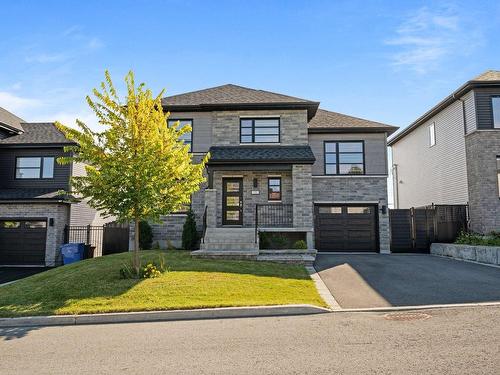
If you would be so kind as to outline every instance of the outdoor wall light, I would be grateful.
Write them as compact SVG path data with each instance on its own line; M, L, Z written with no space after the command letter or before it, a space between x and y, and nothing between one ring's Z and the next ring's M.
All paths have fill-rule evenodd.
M258 187L258 180L259 179L255 178L253 180L253 187L256 188Z

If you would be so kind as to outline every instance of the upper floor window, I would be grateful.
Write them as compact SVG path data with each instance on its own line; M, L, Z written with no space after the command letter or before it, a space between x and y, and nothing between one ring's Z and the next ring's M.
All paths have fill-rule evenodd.
M259 119L242 118L240 121L240 143L280 143L280 118L257 118Z
M492 104L493 122L493 127L496 128L500 128L500 96L494 96L496 97L492 97Z
M364 141L346 141L342 142L330 141L324 142L325 162L325 175L338 175L361 174L365 174L364 151Z
M178 128L179 130L188 125L191 127L191 131L184 134L179 138L184 141L184 143L189 145L189 151L192 152L192 137L193 121L190 119L169 119L168 122L168 126L172 126L176 124L175 123L179 122L180 124Z
M15 175L17 179L27 179L54 178L54 166L55 158L51 156L52 157L20 157L16 158L16 175Z
M428 127L429 135L429 146L431 147L435 145L436 143L435 125L435 123L433 123Z

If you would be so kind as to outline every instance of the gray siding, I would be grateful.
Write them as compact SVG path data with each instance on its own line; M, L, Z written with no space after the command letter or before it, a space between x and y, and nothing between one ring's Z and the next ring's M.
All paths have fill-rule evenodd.
M210 147L212 143L212 112L171 112L169 119L173 120L178 119L192 119L193 123L192 152L198 153L207 152Z
M316 158L312 171L313 175L324 175L324 141L331 141L356 140L365 141L365 167L367 175L387 175L388 171L387 164L387 156L386 133L380 133L342 134L326 134L310 133L308 137L311 148Z
M63 148L6 148L0 150L0 188L44 188L57 190L60 189L68 190L69 186L69 181L71 170L70 165L61 165L55 162L54 173L54 178L50 179L15 179L15 173L16 157L29 156L53 156L56 158L64 155Z
M479 88L475 90L475 97L477 117L477 129L492 129L493 127L492 109L491 102L491 96L500 96L500 88Z
M395 195L395 204L396 208L416 207L433 203L440 204L465 204L468 200L468 192L464 130L462 105L460 101L456 101L392 146L393 158L393 163L397 165L398 180ZM433 147L429 147L429 125L435 122L436 143Z

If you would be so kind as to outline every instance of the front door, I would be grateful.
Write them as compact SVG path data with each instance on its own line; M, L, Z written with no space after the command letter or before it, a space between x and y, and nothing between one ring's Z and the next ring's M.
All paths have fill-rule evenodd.
M222 221L223 225L243 225L243 178L223 178L223 219Z

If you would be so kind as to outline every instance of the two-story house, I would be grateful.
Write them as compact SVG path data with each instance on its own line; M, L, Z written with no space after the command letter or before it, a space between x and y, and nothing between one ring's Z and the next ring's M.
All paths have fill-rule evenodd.
M464 84L398 134L391 138L388 143L392 147L395 208L404 208L424 206L432 204L469 204L470 229L481 234L500 230L500 71L488 71Z
M59 165L55 159L65 154L63 148L72 143L51 123L28 123L0 107L0 265L40 265L53 266L61 263L59 248L64 240L64 229L67 224L77 225L102 224L102 219L98 213L87 205L84 201L78 202L60 191L70 191L70 176L84 173L82 165Z
M387 207L387 136L397 129L391 126L320 109L318 102L230 84L163 98L164 109L170 112L169 122L179 121L192 127L192 132L183 138L189 145L196 161L209 151L211 156L207 168L207 182L192 198L192 208L195 213L199 229L204 232L202 252L234 250L257 254L259 250L256 232L276 232L306 241L309 248L321 251L372 251L389 252L389 233ZM162 246L179 245L185 215L178 213L164 218L163 223L153 225L154 240Z

